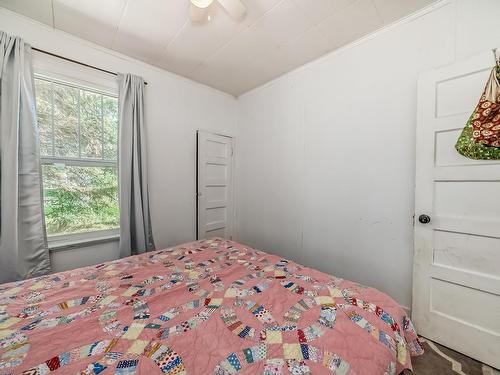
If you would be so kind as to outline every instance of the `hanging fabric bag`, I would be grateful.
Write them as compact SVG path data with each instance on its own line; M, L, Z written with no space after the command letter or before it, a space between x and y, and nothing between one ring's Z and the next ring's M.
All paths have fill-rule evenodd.
M500 62L495 56L496 66L493 68L486 86L479 102L468 121L457 142L455 148L462 155L469 158L479 160L500 160Z

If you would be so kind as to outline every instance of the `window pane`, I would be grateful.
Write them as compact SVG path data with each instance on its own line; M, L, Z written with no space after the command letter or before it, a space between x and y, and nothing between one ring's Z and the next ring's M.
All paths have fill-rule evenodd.
M52 156L52 100L51 83L43 80L36 79L35 82L36 102L37 112L37 118L39 130L40 144L40 150L41 156Z
M119 226L117 169L113 167L91 167L43 165L43 179L44 203L47 231L48 235L56 235L85 232L115 228Z
M103 114L104 136L104 158L108 160L117 160L117 152L118 130L118 103L117 98L103 96Z
M101 102L102 95L91 92L81 90L80 103L80 130L81 134L80 143L81 157L98 159L102 158L102 141L103 137L102 116L102 100Z
M79 107L79 90L75 88L58 84L54 84L54 126L55 148L55 156L64 157L79 157L78 115Z

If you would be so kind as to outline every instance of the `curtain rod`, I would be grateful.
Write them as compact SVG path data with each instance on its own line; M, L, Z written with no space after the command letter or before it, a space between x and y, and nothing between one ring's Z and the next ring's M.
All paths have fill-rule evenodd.
M67 61L93 69L99 71L116 76L118 75L118 73L101 68L91 65L75 60L59 55L43 50L33 47L32 46L32 50L48 55ZM146 85L148 84L145 80L144 83Z

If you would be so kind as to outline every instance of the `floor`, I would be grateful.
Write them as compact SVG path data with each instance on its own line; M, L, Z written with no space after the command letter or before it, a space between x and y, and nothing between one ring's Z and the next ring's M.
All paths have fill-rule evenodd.
M458 374L463 375L500 375L500 371L494 369L466 356L428 340L421 338L422 343L424 347L425 354L419 357L413 357L412 361L414 369L413 375L454 375ZM410 371L404 374L411 374Z

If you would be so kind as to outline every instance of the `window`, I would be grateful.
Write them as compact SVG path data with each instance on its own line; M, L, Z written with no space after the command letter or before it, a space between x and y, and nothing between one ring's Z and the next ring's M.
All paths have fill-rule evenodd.
M116 229L119 225L117 156L118 120L118 102L115 95L43 77L35 77L37 113L40 138L40 150L42 167L43 195L47 233L49 237L73 235L85 233Z

